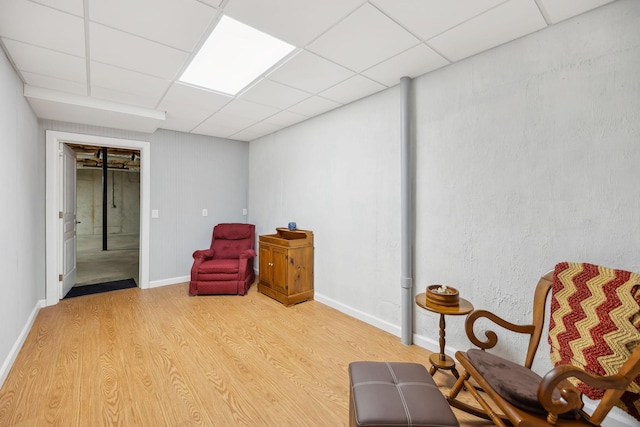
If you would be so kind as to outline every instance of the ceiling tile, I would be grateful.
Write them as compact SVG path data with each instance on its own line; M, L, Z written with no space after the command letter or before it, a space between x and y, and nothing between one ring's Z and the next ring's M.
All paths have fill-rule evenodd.
M284 109L301 101L311 96L311 94L267 79L264 79L240 96L240 98L249 101L282 109Z
M212 135L225 138L230 136L256 123L258 121L243 117L238 117L234 115L218 112L194 129L192 132L207 135Z
M414 78L449 64L447 60L424 44L420 44L394 57L363 72L362 74L372 79L390 87L399 83L401 78L405 76Z
M138 95L147 100L152 99L154 100L152 107L154 107L165 93L172 81L131 71L105 64L91 61L91 79L92 95L94 87L100 87L104 89L111 89L121 93L128 93L134 95Z
M95 61L102 62L134 71L166 79L173 79L186 61L188 54L179 50L97 24L90 24L91 41L90 58Z
M270 134L279 130L283 128L283 126L280 126L266 122L260 122L258 123L230 136L231 139L246 141L251 141L263 136Z
M299 114L309 117L313 117L319 115L323 113L341 106L341 104L318 96L314 96L303 101L289 108L288 111Z
M226 104L231 101L232 97L212 92L203 90L179 83L174 82L156 109L167 112L165 121L162 125L163 128L180 131L190 132Z
M577 15L611 2L615 0L583 0L579 1L571 0L540 0L539 2L548 15L548 16L552 23L557 23Z
M275 108L246 101L239 99L235 99L223 107L220 112L237 117L246 118L255 121L260 121L279 112L279 110Z
M224 0L198 0L202 2L216 8L220 7Z
M3 39L4 44L11 56L15 65L19 70L70 81L80 83L86 84L86 60L82 58L19 42Z
M309 50L352 70L359 72L385 60L419 43L418 39L387 17L377 9L367 3L321 36L308 46Z
M57 91L75 94L78 95L87 95L87 87L86 83L74 82L68 80L22 71L21 73L26 83L27 84L32 86L45 88Z
M210 25L217 13L217 9L194 0L89 0L89 13L91 20L162 44L186 51L192 51Z
M301 122L309 118L310 117L288 111L283 111L265 119L265 122L273 123L284 127L293 125L293 124Z
M83 0L30 0L36 3L42 4L59 10L76 15L81 17L84 16L84 7Z
M177 82L172 84L160 103L159 108L164 110L173 109L195 109L209 112L210 114L218 110L232 100L230 96L204 90Z
M362 4L363 0L274 0L266 1L244 0L230 0L225 9L226 14L244 23L290 43L298 47L304 47L337 21L343 18Z
M506 1L504 0L431 0L427 1L421 0L371 0L371 3L377 7L401 25L423 40L427 40L472 18Z
M380 91L386 88L386 87L365 77L357 75L347 80L346 80L327 90L322 92L320 95L325 98L338 102L342 104L346 104L356 100Z
M356 74L355 73L322 58L312 53L306 51L302 51L267 76L269 79L277 82L286 84L304 91L315 94L332 86Z
M450 60L457 61L500 45L546 27L546 23L534 0L511 0L430 40L427 44Z
M85 57L84 31L84 19L25 0L0 0L0 37L8 38L78 56Z

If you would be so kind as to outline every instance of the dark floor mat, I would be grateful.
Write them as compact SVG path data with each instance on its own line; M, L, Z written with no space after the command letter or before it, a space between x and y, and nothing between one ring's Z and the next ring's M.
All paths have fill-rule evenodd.
M85 295L101 293L117 290L138 287L133 277L128 279L120 280L101 283L88 285L76 286L71 288L64 298L66 299Z

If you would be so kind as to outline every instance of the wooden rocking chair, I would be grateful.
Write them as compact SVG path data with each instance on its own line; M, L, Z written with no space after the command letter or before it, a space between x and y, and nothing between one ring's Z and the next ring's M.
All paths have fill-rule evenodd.
M495 425L504 426L505 422L517 426L554 426L600 425L614 406L619 406L639 420L640 398L640 283L640 275L586 264L561 263L552 271L542 276L535 290L532 323L528 325L515 325L485 310L476 310L466 318L465 329L470 341L479 348L463 352L458 351L455 356L465 371L456 382L447 399L450 405L480 417L491 420ZM597 286L603 289L613 282L622 280L619 275L612 279L611 274L626 273L626 288L633 295L620 305L636 313L631 319L618 318L614 321L624 320L631 321L631 329L621 334L623 355L619 355L618 366L606 366L604 372L594 372L593 366L583 366L579 363L568 364L567 360L558 361L553 359L558 341L551 342L555 335L550 328L559 324L561 317L554 318L554 313L560 316L567 311L567 307L558 308L556 294L562 274L565 280L573 278L575 282L586 281L592 286L597 280L589 280L601 273L606 277ZM491 330L483 332L487 340L482 340L474 334L474 324L481 318L487 319L506 330L529 335L529 342L524 367L484 351L495 347L498 341L498 335ZM542 378L530 369L542 335L545 316L545 301L553 287L549 338L554 367ZM587 391L599 391L600 402L590 416L583 408L582 395L592 396ZM476 399L480 407L460 401L457 397L463 388ZM575 325L588 323L586 314L579 323L575 317L567 321L568 327L558 336L566 338L568 329ZM617 310L608 310L606 315L617 316ZM602 326L602 318L590 319ZM571 359L580 359L580 355L573 355Z

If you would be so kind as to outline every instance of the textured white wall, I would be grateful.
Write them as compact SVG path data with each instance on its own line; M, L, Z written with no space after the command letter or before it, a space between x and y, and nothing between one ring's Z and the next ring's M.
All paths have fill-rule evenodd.
M640 2L629 0L615 3L414 80L416 153L415 293L423 292L429 283L446 283L457 287L476 307L489 309L517 322L530 320L532 292L539 277L563 260L591 262L640 272L640 126ZM250 217L262 235L292 220L316 233L315 285L318 299L395 333L400 326L399 207L399 93L397 87L250 143ZM437 350L438 316L417 308L414 329L421 343ZM461 317L447 317L447 351L468 348ZM508 340L498 350L513 358L523 348L518 340ZM533 368L544 373L550 362L542 353Z
M399 302L399 205L400 201L399 112L398 89L392 89L251 143L250 148L249 218L259 234L274 233L276 227L286 226L289 221L296 221L299 228L313 231L315 251L315 290L317 298L328 299L346 311L355 310L375 316L392 327L400 323Z
M0 386L8 372L8 358L15 357L19 348L13 348L19 339L24 339L31 316L36 312L39 302L44 299L44 239L44 164L44 146L39 138L36 118L22 95L22 84L0 48L0 149L5 160L0 170L0 198L2 205L0 216L0 269L2 276L0 283L0 355Z
M421 292L428 283L448 283L457 287L477 308L489 309L516 323L530 323L533 289L539 277L560 261L587 262L640 272L640 125L640 1L620 1L425 76L415 81L417 112L417 204L416 281ZM469 347L463 331L463 318L448 318L447 343L452 349ZM415 321L416 334L434 338L438 318L419 309ZM499 352L515 360L523 360L525 343L513 335L499 345ZM545 337L533 367L541 374L551 368ZM635 421L616 409L614 416L631 426Z
M640 69L640 2L623 0L415 80L417 112L417 260L416 279L421 287L432 282L455 285L477 307L490 309L517 322L530 320L532 292L538 278L560 261L588 262L640 272L640 192L636 183L640 182L640 80L638 76ZM449 321L448 344L459 349L467 346L460 319ZM426 336L438 326L433 315L418 312L415 331ZM501 350L515 357L522 347L508 340ZM540 369L545 370L549 363L547 355L540 355Z

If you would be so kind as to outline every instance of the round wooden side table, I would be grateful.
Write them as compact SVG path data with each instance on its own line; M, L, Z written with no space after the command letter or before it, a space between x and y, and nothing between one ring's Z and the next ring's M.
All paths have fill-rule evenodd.
M472 304L467 299L459 298L458 306L447 306L436 304L426 300L426 293L421 293L415 296L415 301L418 306L422 308L440 315L439 328L439 339L440 351L431 355L429 359L431 364L430 373L433 376L438 369L450 370L456 378L459 378L459 374L455 367L455 360L444 353L445 347L445 331L446 327L445 320L445 315L465 315L470 313L474 308Z

